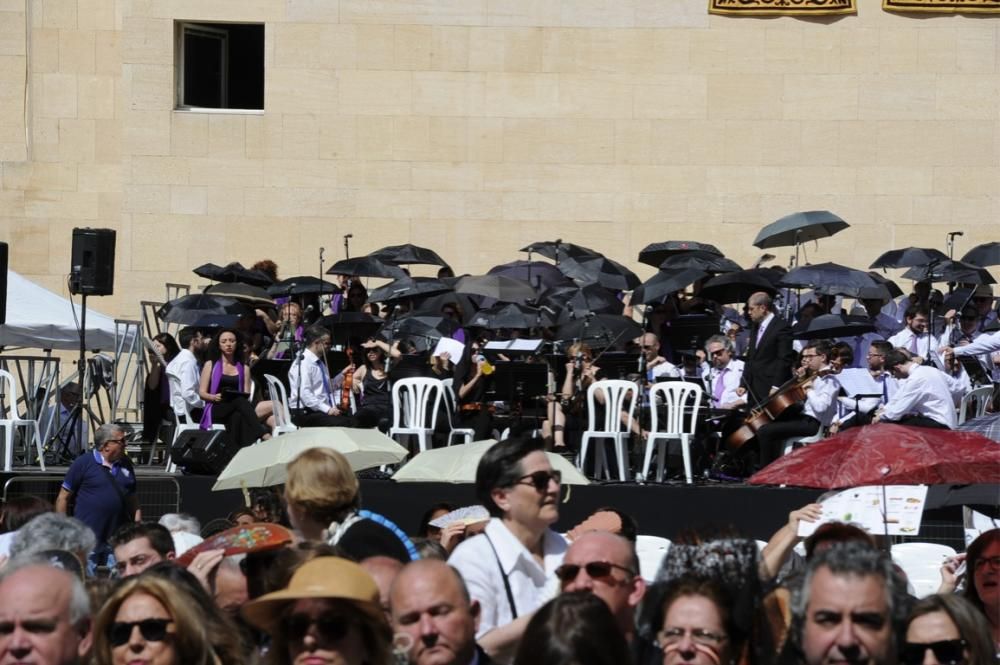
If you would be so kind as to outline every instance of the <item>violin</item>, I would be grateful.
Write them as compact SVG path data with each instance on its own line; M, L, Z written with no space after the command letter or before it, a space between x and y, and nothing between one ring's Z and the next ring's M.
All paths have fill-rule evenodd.
M345 370L343 380L340 398L340 411L343 413L350 413L350 398L353 387L354 364L353 361L353 348L348 345L346 351L348 362L348 366Z
M758 430L764 426L774 421L789 408L805 400L807 391L813 382L818 378L836 373L834 368L826 368L801 378L793 379L785 384L762 404L752 409L745 419L742 426L730 434L726 442L730 449L736 450L755 437Z

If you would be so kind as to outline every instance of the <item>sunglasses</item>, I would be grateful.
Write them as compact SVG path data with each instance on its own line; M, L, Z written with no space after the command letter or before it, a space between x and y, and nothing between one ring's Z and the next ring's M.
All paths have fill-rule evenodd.
M142 636L146 641L159 642L164 640L167 635L167 626L174 622L169 619L151 619L134 622L116 622L111 625L108 635L109 641L114 648L129 643L134 627L138 626Z
M582 565L574 564L564 564L558 567L554 572L558 579L564 584L568 584L576 579L581 569L585 570L588 576L594 579L602 579L610 577L613 569L618 569L627 573L630 578L637 574L627 567L603 561L593 561Z
M540 492L544 492L549 486L550 480L554 480L556 484L560 484L562 475L560 470L553 470L551 471L538 471L518 478L515 484L524 485L530 485Z
M995 556L991 557L984 557L977 559L974 566L975 570L987 567L987 566L995 570L1000 570L1000 556Z
M290 641L298 642L304 639L311 626L315 625L319 636L326 641L335 642L344 638L347 634L351 624L347 617L336 615L323 615L315 619L305 614L292 614L285 620L284 625L285 634Z
M964 651L967 644L963 639L955 639L926 643L905 643L900 655L900 662L904 665L919 665L924 662L925 653L927 649L932 650L937 661L943 665L959 665L964 662Z

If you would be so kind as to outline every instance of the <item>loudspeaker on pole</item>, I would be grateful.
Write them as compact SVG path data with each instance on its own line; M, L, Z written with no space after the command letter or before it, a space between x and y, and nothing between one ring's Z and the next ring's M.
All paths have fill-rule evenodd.
M113 294L116 230L109 229L74 228L72 242L70 292L74 294L81 294L101 296Z

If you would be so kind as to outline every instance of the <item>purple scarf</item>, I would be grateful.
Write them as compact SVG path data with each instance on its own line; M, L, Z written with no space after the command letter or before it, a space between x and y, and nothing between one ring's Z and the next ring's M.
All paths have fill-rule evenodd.
M223 365L220 359L213 366L209 389L209 393L214 394L218 392L223 374ZM211 414L214 403L207 401L200 422L200 429L206 430L211 429L213 423ZM244 365L237 361L236 365L239 384L239 390L242 390L244 385Z

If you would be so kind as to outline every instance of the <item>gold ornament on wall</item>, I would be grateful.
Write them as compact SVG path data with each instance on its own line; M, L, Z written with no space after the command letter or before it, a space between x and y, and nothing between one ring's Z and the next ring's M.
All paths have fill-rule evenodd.
M936 12L959 13L1000 13L1000 0L883 0L883 10L897 12Z
M709 0L709 13L732 16L771 16L775 15L812 16L847 14L857 14L856 0Z

